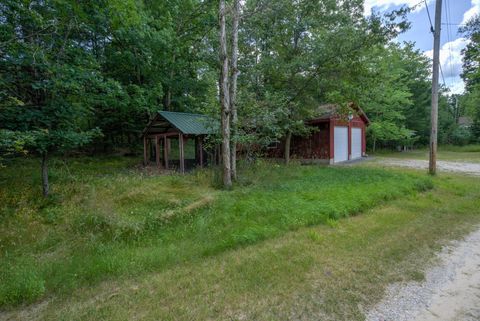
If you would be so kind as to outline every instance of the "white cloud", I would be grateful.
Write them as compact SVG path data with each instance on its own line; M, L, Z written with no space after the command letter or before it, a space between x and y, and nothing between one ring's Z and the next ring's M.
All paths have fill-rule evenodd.
M462 24L464 24L474 16L478 14L480 14L480 0L471 0L471 4L472 6L469 10L465 12L463 17Z
M444 43L440 50L440 61L445 77L453 77L458 75L461 73L462 63L462 56L461 52L466 46L469 41L465 38L458 38L450 42ZM425 52L428 57L433 58L433 50Z
M364 9L365 15L370 15L373 7L375 10L380 11L390 9L388 8L396 6L405 5L412 7L418 5L415 10L418 11L424 9L424 4L422 3L419 4L419 0L365 0ZM427 0L427 4L433 1L431 0ZM471 0L474 1L480 1L478 0Z
M459 38L450 42L444 43L440 50L440 62L445 80L446 85L450 88L453 93L459 93L463 92L464 86L463 82L460 77L462 70L462 56L461 51L465 48L468 43L468 39L464 38ZM433 50L428 50L424 54L431 59L433 58Z
M465 85L461 78L460 77L452 79L453 83L449 86L451 94L463 94L465 91Z

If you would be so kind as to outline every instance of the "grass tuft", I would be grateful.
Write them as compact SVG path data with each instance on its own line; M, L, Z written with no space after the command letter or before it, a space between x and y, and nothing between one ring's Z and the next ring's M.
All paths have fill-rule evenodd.
M31 269L31 262L22 262L23 264L3 266L1 279L4 281L0 288L0 305L12 305L20 303L18 302L29 303L34 301L45 293L45 282L41 276L39 276L35 270Z

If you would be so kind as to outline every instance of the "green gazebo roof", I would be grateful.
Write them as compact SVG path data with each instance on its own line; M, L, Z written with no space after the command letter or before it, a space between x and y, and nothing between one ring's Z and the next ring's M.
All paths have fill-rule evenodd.
M169 122L184 134L199 135L204 135L212 133L212 119L206 115L187 113L178 112L160 111L159 115Z
M144 131L144 133L150 132L151 133L160 133L169 131L173 128L186 135L206 135L214 133L214 130L216 122L213 118L205 115L179 112L159 111L157 115L147 126Z

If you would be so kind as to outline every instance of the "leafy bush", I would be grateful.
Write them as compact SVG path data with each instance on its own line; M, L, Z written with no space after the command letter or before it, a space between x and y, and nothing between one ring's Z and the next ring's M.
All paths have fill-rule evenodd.
M457 127L452 131L451 138L452 143L455 145L463 146L468 144L472 139L472 134L470 129L465 127Z

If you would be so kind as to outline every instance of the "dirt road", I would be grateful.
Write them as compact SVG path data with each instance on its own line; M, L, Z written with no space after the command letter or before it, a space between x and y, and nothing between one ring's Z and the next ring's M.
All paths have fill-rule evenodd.
M438 170L448 172L454 172L480 176L480 163L459 162L449 161L437 161ZM396 166L412 168L419 169L428 169L428 160L405 159L385 158L381 158L377 160L382 164L389 166Z
M462 240L455 242L444 248L438 256L438 264L426 272L426 278L424 282L413 282L405 284L394 284L390 286L384 299L367 314L367 321L480 321L480 228ZM438 171L451 172L480 176L480 163L476 163L445 161L437 161ZM383 158L378 161L387 166L395 166L422 169L428 169L428 161L424 160Z
M426 272L426 278L424 282L414 282L403 284L393 284L388 290L385 298L367 314L367 321L480 321L480 229L467 236L464 240L455 242L444 248L438 256L439 264Z

